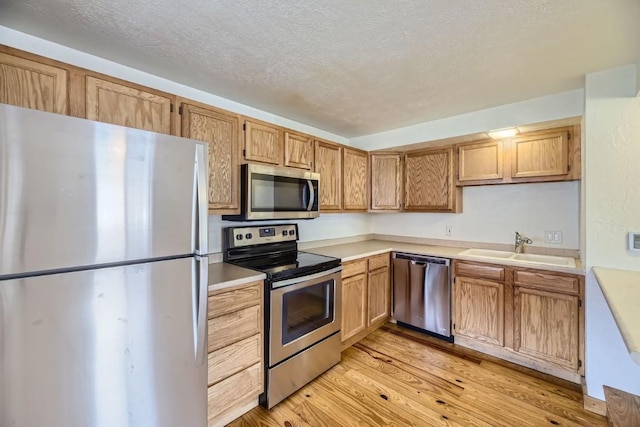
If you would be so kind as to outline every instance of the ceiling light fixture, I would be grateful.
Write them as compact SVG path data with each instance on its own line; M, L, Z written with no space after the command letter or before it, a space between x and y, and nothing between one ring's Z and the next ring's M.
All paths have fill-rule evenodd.
M518 134L519 133L518 129L514 128L507 128L503 129L500 129L488 132L487 133L490 138L494 139L498 139L512 137Z

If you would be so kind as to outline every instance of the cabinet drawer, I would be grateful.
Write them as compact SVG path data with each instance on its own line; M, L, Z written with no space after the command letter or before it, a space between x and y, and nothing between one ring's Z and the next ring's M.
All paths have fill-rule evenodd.
M231 376L244 369L248 368L261 360L262 346L261 335L257 334L208 354L208 384L211 385Z
M208 300L208 312L209 318L217 317L223 315L254 305L259 305L261 301L262 287L262 282L259 282L258 284L240 289L209 295Z
M367 272L367 259L363 259L361 260L353 261L343 264L342 278L346 278Z
M209 423L213 422L217 416L234 406L236 402L240 402L254 396L258 396L262 391L262 380L260 362L208 388L208 419Z
M261 331L262 319L260 305L241 310L208 320L208 351L211 352L248 337L257 334Z
M515 270L514 273L514 283L528 287L553 291L558 291L577 294L579 293L579 281L577 277L573 276L565 276L544 272L521 271Z
M464 262L455 262L455 271L456 275L464 276L474 278L485 278L500 281L504 281L505 277L505 270L503 267L481 264L476 264Z
M368 259L368 267L369 271L384 267L389 267L390 262L390 258L388 253L387 253L385 254L384 254L373 256Z

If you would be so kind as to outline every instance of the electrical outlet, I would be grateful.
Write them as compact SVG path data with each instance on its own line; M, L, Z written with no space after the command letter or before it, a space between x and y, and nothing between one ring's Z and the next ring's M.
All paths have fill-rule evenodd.
M451 225L447 225L446 228L446 235L447 237L451 237L452 235L452 227Z
M562 232L560 231L545 231L545 243L554 244L561 244L562 242Z

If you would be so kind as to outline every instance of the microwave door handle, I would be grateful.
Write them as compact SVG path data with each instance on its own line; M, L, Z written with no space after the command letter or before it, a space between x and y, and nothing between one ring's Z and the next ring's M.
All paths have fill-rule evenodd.
M313 186L313 184L311 180L307 180L307 187L309 191L309 201L308 205L306 209L307 211L311 211L314 203L315 201L315 192Z

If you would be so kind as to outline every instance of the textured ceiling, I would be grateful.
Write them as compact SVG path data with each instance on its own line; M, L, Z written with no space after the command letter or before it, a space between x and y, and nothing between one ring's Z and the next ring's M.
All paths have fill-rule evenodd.
M164 77L239 102L348 137L357 136L583 87L584 74L640 60L640 0L323 0L319 1L179 0L0 0L0 24Z

